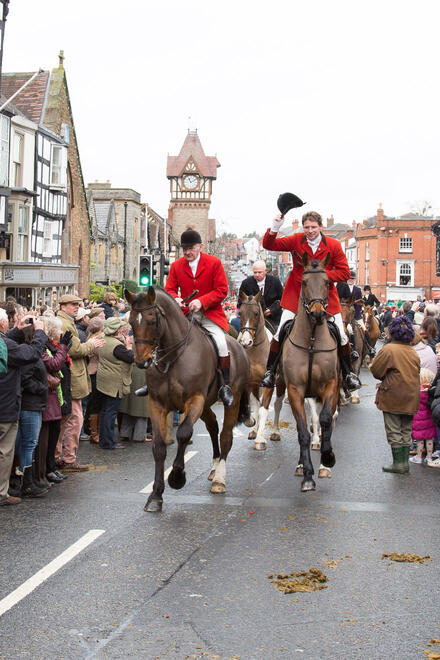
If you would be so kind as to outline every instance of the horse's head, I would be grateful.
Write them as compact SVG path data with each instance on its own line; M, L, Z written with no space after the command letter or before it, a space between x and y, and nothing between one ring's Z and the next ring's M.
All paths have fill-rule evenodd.
M341 314L343 323L345 328L350 323L354 314L354 309L352 305L353 299L352 297L341 301Z
M248 297L244 292L240 292L240 297L241 305L239 309L239 313L241 324L241 329L238 338L239 343L245 348L250 348L254 345L256 334L261 324L264 325L264 321L260 320L262 318L261 297L261 291L259 291L257 295Z
M160 334L160 311L156 303L156 293L154 287L150 286L146 293L142 292L136 295L125 289L125 296L131 307L129 322L133 330L133 334L135 342L135 361L139 368L147 368L151 361L153 349L157 345Z
M325 270L330 260L330 254L327 254L325 258L321 260L314 259L310 260L308 254L304 253L302 260L304 268L302 283L302 301L308 315L316 323L321 324L326 317L326 311L328 303L329 287L329 279Z

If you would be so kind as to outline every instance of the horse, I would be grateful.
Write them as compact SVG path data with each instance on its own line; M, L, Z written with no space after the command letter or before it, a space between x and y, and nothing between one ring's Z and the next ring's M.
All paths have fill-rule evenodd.
M352 361L352 370L358 377L362 365L368 353L367 347L364 335L364 331L354 317L354 302L352 296L346 300L341 300L341 313L344 326L348 335L353 334L353 348L358 353L359 357ZM350 398L351 403L356 404L360 404L359 390L356 390L351 393Z
M364 323L367 330L369 334L371 346L374 348L378 339L380 338L381 332L378 320L374 312L374 306L364 306Z
M329 287L329 279L325 270L330 258L328 254L323 260L311 259L305 252L300 263L304 268L301 285L300 299L294 324L282 347L282 376L286 385L289 402L296 422L300 452L303 479L301 485L302 492L315 490L316 485L313 479L314 470L310 452L310 434L308 430L304 401L306 397L315 397L322 405L319 420L321 427L321 466L332 468L336 462L331 443L333 419L338 403L339 391L342 384L342 376L338 356L336 338L332 335L326 322Z
M254 450L267 450L267 445L264 434L268 411L268 407L262 407L260 400L260 385L265 372L270 343L261 304L261 290L255 295L248 296L242 291L240 295L241 304L239 310L241 328L238 338L239 343L245 348L250 364L250 376L249 385L252 416L255 420L255 424L248 436L249 439L255 439Z
M212 493L224 493L226 489L226 460L232 445L234 426L238 423L254 424L249 418L249 396L247 388L250 372L249 361L243 348L232 337L226 337L231 359L231 386L234 397L234 405L225 408L219 448L217 419L211 408L217 401L219 375L217 365L218 357L213 341L195 320L186 317L173 297L160 287L150 286L147 290L136 295L126 290L124 295L131 306L129 322L132 327L135 345L135 361L140 368L144 368L149 395L149 413L152 421L153 437L152 449L155 462L155 473L153 489L143 509L148 512L161 512L163 503L164 481L164 465L167 451L166 436L166 415L173 410L182 411L181 420L175 436L179 445L167 483L174 489L181 489L186 481L184 466L184 453L193 433L193 427L199 417L203 420L211 439L213 450L213 461L209 476Z

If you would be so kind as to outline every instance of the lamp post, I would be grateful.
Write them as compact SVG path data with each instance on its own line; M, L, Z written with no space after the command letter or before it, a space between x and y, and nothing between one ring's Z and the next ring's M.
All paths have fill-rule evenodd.
M128 203L126 200L124 203L124 244L123 265L123 275L122 280L126 279L126 260L127 238L127 211Z

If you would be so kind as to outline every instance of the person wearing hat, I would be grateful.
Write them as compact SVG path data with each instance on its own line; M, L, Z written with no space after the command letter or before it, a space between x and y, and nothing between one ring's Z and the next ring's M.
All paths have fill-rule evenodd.
M134 359L134 353L131 349L132 343L132 338L129 334L130 326L124 319L117 317L109 317L104 324L104 339L98 355L99 359L97 374L97 388L101 396L101 413L99 431L99 446L103 449L111 450L124 448L125 446L114 441L114 430L116 417L120 407L122 397L130 393L130 387L132 379L132 371Z
M354 301L354 320L362 329L370 358L374 358L376 352L372 344L370 336L363 319L363 307L362 290L356 283L356 273L354 270L350 270L350 276L346 282L338 282L337 287L338 294L341 301L351 299ZM352 353L352 359L357 359L359 356L353 348ZM351 343L353 339L353 332L351 328L349 330Z
M78 312L75 318L75 322L78 332L81 343L85 342L87 338L87 331L88 325L90 318L90 310L83 307L79 307Z
M379 307L380 303L380 302L376 296L371 292L371 288L369 285L365 285L363 288L364 293L363 297L363 301L366 306L374 307L373 306Z
M81 343L75 321L81 301L79 297L69 294L65 294L58 300L60 309L57 315L61 320L63 334L68 330L72 333L72 345L69 351L69 355L72 360L71 373L72 412L62 418L59 438L55 455L58 465L64 472L76 472L88 470L88 466L78 462L77 455L80 433L83 422L82 399L90 393L91 389L90 378L87 371L86 357L96 348L102 346L104 339L94 337L85 342ZM64 446L64 455L61 460Z
M183 256L172 263L165 287L166 291L172 295L180 306L185 314L192 312L201 312L201 324L211 335L217 347L219 356L219 365L222 373L223 383L219 390L219 398L225 406L231 406L234 402L233 394L230 385L230 357L227 346L226 337L229 327L227 319L222 306L222 302L228 294L228 284L226 275L220 259L212 255L202 252L202 240L200 234L192 229L188 229L182 233L180 242L183 250ZM191 295L196 288L198 290L197 297L192 299L187 306L182 306L182 300Z
M280 346L279 340L281 331L284 324L295 317L298 307L300 297L302 277L304 269L300 261L304 253L308 254L309 258L322 260L329 255L329 260L326 270L329 280L329 288L327 312L334 317L334 323L338 326L341 342L338 348L338 353L344 381L343 386L348 391L360 390L361 384L358 377L352 371L350 355L350 346L342 321L340 302L334 282L345 281L351 275L345 254L339 241L331 237L326 237L322 232L322 217L318 212L310 211L302 216L303 232L298 232L290 236L282 238L277 238L277 234L284 222L284 216L281 212L275 219L263 238L263 247L268 250L275 251L289 251L298 258L293 260L293 266L286 283L281 301L282 313L278 329L271 343L266 373L261 384L265 387L273 388L275 383L275 373L279 358Z
M92 319L97 317L101 318L105 321L105 311L103 307L96 307L91 309L89 315L89 319Z
M377 408L383 412L384 422L387 440L391 447L393 461L392 465L382 467L383 471L401 474L409 473L409 455L411 443L412 424L413 416L418 410L420 398L420 358L412 345L415 335L414 329L410 321L401 315L393 319L388 327L390 341L384 345L370 365L371 374L382 383L378 384L375 403Z

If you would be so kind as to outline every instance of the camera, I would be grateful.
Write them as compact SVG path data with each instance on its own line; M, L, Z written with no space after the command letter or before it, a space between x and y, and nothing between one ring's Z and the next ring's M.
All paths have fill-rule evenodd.
M26 324L32 324L33 326L34 320L33 318L29 318L26 320Z

